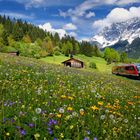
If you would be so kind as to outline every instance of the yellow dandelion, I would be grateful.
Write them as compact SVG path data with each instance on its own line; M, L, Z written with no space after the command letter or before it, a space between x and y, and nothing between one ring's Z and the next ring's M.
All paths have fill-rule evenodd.
M41 134L38 133L34 134L35 139L38 140L38 138L41 136L39 135Z
M140 98L140 96L135 96L132 98Z
M91 106L91 109L94 110L99 110L99 108L94 105L95 106Z
M72 117L69 115L65 117L65 120L68 120Z
M63 99L67 98L66 95L61 95L62 100Z
M64 138L64 134L62 132L60 135L61 138Z
M57 114L56 116L59 118L63 117L62 116L62 114Z
M98 105L102 106L103 104L104 103L100 101L99 100Z
M72 125L70 125L70 129L73 129L74 126Z
M22 105L21 108L24 109L25 107L25 105Z
M80 115L82 115L83 116L85 112L84 113L84 109L80 109L79 113L80 111Z
M130 101L126 102L129 104L127 105L134 105L134 103Z
M8 132L7 131L6 136L10 136L10 133Z
M74 109L71 107L67 107L68 112L69 111L72 111Z
M73 100L74 98L70 96L68 96L68 99Z

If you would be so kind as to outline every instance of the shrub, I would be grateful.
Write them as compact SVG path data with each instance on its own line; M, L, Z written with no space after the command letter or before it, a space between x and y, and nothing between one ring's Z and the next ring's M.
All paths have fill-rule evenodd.
M90 62L89 65L90 68L96 69L97 67L96 68L96 63L92 62Z
M54 55L58 56L61 55L61 52L57 51L54 51Z
M3 49L3 52L7 53L8 52L13 52L18 51L13 47L9 46L5 46Z

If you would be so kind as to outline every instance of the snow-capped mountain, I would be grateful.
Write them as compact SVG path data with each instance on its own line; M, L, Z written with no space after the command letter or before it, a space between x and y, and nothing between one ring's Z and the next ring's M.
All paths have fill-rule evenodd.
M118 23L114 23L111 25L107 27L106 27L100 32L92 38L91 39L92 42L96 42L100 43L102 48L109 46L111 46L117 43L118 42L127 40L130 45L133 41L135 39L139 37L140 39L140 18L134 18L125 22Z

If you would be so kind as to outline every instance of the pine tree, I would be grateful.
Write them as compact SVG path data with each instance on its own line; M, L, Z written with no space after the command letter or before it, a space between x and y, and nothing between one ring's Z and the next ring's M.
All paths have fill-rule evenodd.
M8 39L8 45L12 47L14 47L15 43L16 43L15 40L14 40L12 35L9 35L7 39Z
M126 52L122 52L120 55L120 62L124 63L127 62L128 57L127 56Z
M22 29L19 25L18 23L15 23L13 27L12 35L13 35L15 41L20 41L23 37L24 33L23 35L23 30Z
M27 34L25 35L24 35L22 40L23 40L24 43L30 43L28 44L32 43L32 41L29 35Z
M47 48L48 55L52 56L54 52L53 48L53 44L51 40L50 39L47 43L46 49Z

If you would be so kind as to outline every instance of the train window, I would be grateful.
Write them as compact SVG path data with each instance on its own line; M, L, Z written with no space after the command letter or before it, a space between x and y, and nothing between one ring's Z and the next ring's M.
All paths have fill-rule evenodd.
M140 66L137 66L137 69L140 73Z
M126 68L125 66L125 70L129 70L134 71L134 67L132 66L127 66Z

